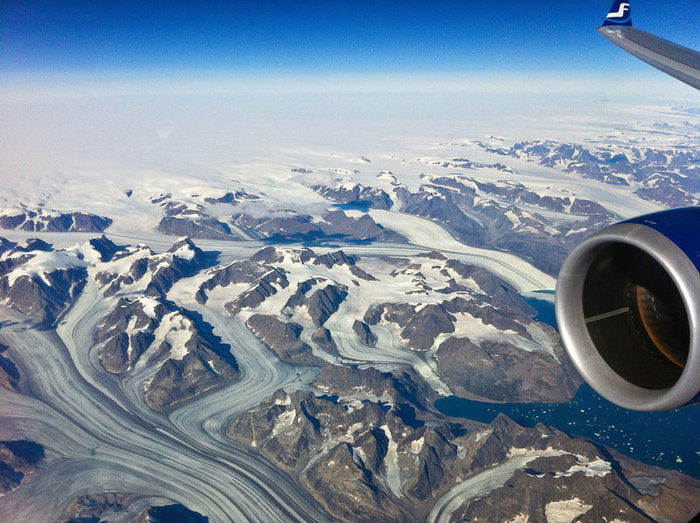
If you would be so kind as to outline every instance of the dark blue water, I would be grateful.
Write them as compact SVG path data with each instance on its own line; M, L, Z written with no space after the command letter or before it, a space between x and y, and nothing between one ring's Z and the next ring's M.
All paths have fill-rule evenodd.
M343 210L357 210L367 212L371 209L372 202L368 201L356 201L348 203L340 204L333 204L333 207Z
M556 427L571 435L585 436L645 463L681 471L700 479L700 405L673 411L649 413L632 411L618 407L601 397L587 385L583 385L571 402L564 404L549 403L537 404L497 404L467 400L453 396L438 400L434 405L443 414L489 423L500 413L504 413L521 425L530 427L539 422ZM537 309L540 321L552 324L554 309L552 302L528 298L528 302Z
M534 319L537 321L545 323L557 329L556 315L553 301L554 295L554 291L539 291L536 295L541 295L543 299L539 299L531 295L524 300L537 310L537 315Z

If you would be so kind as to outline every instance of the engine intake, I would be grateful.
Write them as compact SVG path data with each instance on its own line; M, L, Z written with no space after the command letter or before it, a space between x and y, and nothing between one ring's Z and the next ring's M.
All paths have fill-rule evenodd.
M700 251L700 208L688 208L652 214L608 227L589 237L574 250L563 265L558 278L556 296L557 319L564 344L579 372L598 393L620 406L636 410L668 410L700 401Z

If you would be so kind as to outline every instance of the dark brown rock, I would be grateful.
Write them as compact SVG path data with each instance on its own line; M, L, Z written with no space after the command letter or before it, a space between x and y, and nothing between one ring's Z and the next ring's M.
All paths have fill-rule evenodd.
M295 323L281 321L273 316L257 314L250 317L247 323L253 332L257 336L280 357L282 361L299 365L321 365L323 361L312 354L312 350L310 346L299 339L302 330L301 326Z
M35 472L42 463L45 456L44 448L40 445L34 442L25 440L19 440L15 441L0 441L0 496L16 488L22 481L26 475Z

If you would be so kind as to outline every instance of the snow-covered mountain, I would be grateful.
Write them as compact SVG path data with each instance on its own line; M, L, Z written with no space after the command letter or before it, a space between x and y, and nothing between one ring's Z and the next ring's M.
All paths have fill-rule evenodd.
M78 211L68 212L51 211L43 208L29 209L23 206L16 208L10 208L0 209L0 229L19 229L25 231L70 232L101 232L111 225L112 220L106 217Z
M577 120L550 140L547 126L511 128L506 138L470 131L465 121L418 131L410 139L383 135L370 140L272 144L267 137L254 147L244 140L237 148L225 134L179 142L214 144L199 157L188 149L148 143L129 151L124 164L77 165L53 174L14 176L0 197L0 502L0 519L31 521L91 518L126 520L209 517L213 520L554 521L593 519L612 521L681 521L699 507L700 483L690 476L636 461L593 439L568 435L565 427L521 426L503 413L486 421L447 416L434 403L454 395L494 406L503 403L541 404L543 414L572 399L581 384L553 327L539 320L532 291L553 290L557 271L568 252L589 233L632 215L698 202L697 128L686 111L670 110L632 126L613 122L594 132ZM665 466L690 467L679 457L664 457ZM588 423L601 423L595 410Z
M526 430L503 415L488 425L450 420L435 410L432 402L448 393L500 401L567 401L580 383L552 327L533 321L535 312L509 284L482 268L432 252L416 256L359 257L339 251L269 246L244 259L221 265L186 238L159 254L144 246L118 246L104 236L63 250L37 240L19 246L3 240L5 305L47 328L74 321L66 311L90 301L97 317L81 316L95 326L87 354L102 367L92 372L116 376L126 391L139 391L133 408L168 413L208 392L227 389L256 368L239 365L231 346L198 311L200 306L245 327L263 343L259 357L267 350L292 368L313 370L314 379L301 390L280 389L230 421L225 436L258 452L284 470L301 477L301 486L335 517L393 521L449 514L489 517L489 508L478 501L487 493L513 518L522 514L571 512L629 516L641 511L652 517L666 517L667 497L692 500L694 483L679 473L650 468L588 441L542 426ZM40 475L45 462L12 455L13 443L0 443L9 449L3 458L9 472L3 490L17 489L24 474ZM128 493L118 495L93 493L95 512L136 502ZM4 387L23 390L16 366L3 355ZM652 477L674 485L674 493L655 487L642 493L628 490L630 482L640 485ZM513 488L540 492L537 504L516 504L508 493ZM82 515L85 500L76 497L71 511Z
M371 521L501 520L515 521L538 517L548 521L567 520L584 515L633 521L640 517L665 518L675 513L667 508L682 501L673 498L673 493L684 490L682 478L661 469L639 469L638 465L591 442L542 425L527 429L519 426L505 416L500 416L487 426L467 428L436 420L414 419L412 410L385 409L378 403L315 396L309 393L287 393L280 390L269 400L237 419L228 430L231 436L250 445L293 474L333 515L342 520ZM655 486L640 492L643 484L657 474ZM649 497L655 498L655 506L649 504ZM386 381L399 377L386 375Z
M534 161L543 166L559 169L565 172L579 175L583 178L601 181L607 184L629 186L640 197L673 207L698 205L699 201L697 194L700 190L700 154L696 148L659 149L634 145L607 145L599 144L591 148L581 144L561 143L550 140L517 142L509 148L497 147L481 143L482 147L495 154Z

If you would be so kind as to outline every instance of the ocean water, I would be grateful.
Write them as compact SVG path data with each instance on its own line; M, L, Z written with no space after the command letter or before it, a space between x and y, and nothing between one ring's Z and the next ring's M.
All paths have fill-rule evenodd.
M681 471L700 479L700 404L673 411L648 413L628 410L615 405L600 396L589 386L584 384L570 403L552 403L530 404L517 403L501 404L473 401L453 396L440 399L434 405L443 414L489 423L500 413L505 414L521 425L530 427L539 422L555 427L569 434L588 437L597 442L613 448L626 455L645 463ZM555 325L554 307L551 301L528 298L528 302L538 309L538 320Z

